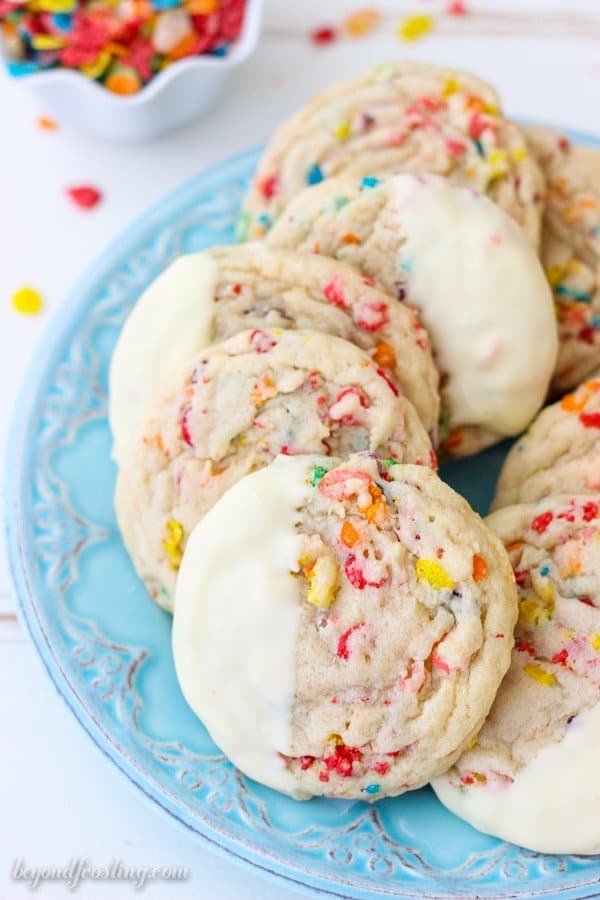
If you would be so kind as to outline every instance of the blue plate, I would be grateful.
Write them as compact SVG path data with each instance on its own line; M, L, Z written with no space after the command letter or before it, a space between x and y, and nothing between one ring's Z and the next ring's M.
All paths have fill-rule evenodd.
M170 618L150 601L132 568L117 531L112 502L115 475L106 412L108 366L112 349L128 311L145 287L177 255L233 240L234 219L259 153L254 150L197 177L145 214L91 269L54 321L37 355L19 401L10 439L6 484L9 557L22 614L52 680L91 738L146 795L183 825L231 859L243 861L291 884L337 897L527 897L557 893L569 898L598 896L599 858L538 855L480 834L445 810L429 789L375 804L317 799L301 804L246 779L224 758L185 703L176 680L170 648ZM444 476L484 513L505 450L495 448L477 458L447 467Z

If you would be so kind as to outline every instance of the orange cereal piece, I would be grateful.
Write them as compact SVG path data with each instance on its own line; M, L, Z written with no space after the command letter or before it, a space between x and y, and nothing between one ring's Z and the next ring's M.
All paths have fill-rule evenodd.
M486 559L482 556L478 554L473 554L473 564L472 571L473 579L478 582L484 579L488 573L488 567Z
M386 342L382 341L377 346L374 354L373 355L373 359L381 368L394 369L396 364L396 357L393 348Z
M349 15L344 22L344 31L351 37L361 37L372 31L379 23L381 19L381 15L376 9L365 9Z
M345 521L342 526L340 537L341 542L347 547L351 548L356 544L360 537L359 533L349 521Z

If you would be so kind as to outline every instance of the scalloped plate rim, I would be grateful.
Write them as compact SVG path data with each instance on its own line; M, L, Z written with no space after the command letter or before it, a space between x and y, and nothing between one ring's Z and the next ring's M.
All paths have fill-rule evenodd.
M345 892L346 887L341 879L329 879L278 860L263 849L262 853L197 820L189 821L177 804L166 795L165 790L139 762L132 759L118 741L105 730L67 672L41 621L36 601L28 580L20 517L22 501L24 463L27 459L32 422L40 385L40 372L47 372L58 353L62 341L85 312L85 296L88 289L105 271L126 246L151 234L154 228L199 180L208 181L212 175L236 166L261 150L259 145L204 169L161 197L119 234L75 283L64 302L53 314L38 341L17 396L7 436L4 465L5 507L5 538L13 591L21 618L25 622L29 636L55 688L69 709L103 755L111 760L136 788L166 816L177 821L207 844L210 850L240 866L257 869L272 882L285 884L297 891L309 891L312 896L329 896L350 900L358 895ZM536 897L552 895L586 900L599 895L579 892L600 883L600 874L590 880L544 891L532 887L532 892L484 893L485 900L509 896ZM401 900L420 898L439 900L469 895L461 893L397 892L369 888L360 892L365 896L392 896ZM600 147L600 136L552 125L569 136L574 142ZM546 124L530 120L526 124Z

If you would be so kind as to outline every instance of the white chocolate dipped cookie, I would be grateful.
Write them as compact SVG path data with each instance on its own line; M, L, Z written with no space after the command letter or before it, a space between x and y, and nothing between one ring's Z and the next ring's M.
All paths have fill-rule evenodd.
M372 800L417 788L448 767L482 725L509 662L516 611L514 578L503 546L465 502L430 470L359 453L342 461L319 457L280 457L271 465L241 480L225 494L192 532L183 559L176 592L173 645L177 674L186 698L222 750L246 775L297 798L319 795Z
M556 360L557 336L551 292L538 259L518 226L491 200L437 176L400 175L384 180L330 179L304 192L292 202L268 236L268 243L278 247L315 252L348 262L374 278L391 293L418 310L430 336L435 357L442 375L442 447L448 455L467 455L525 428L543 403Z
M597 813L600 796L600 771L597 760L600 731L600 525L598 496L562 495L499 510L486 520L506 545L514 568L519 594L519 617L511 667L500 688L488 718L475 743L448 773L432 782L438 797L448 808L480 830L540 852L585 854L600 853L600 820Z

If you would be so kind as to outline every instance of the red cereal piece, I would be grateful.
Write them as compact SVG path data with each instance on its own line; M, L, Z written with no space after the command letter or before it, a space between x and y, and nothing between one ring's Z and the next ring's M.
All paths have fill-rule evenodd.
M579 419L585 428L591 428L600 429L600 411L593 412L583 412L579 415Z
M531 529L540 534L544 533L554 518L552 512L548 511L548 512L543 513L534 518L531 524Z
M451 0L447 6L446 11L448 15L459 16L464 16L470 14L466 4L461 0Z
M377 373L386 383L395 396L398 397L399 395L399 391L392 381L389 379L381 367L377 367Z
M353 767L354 763L362 760L362 754L358 748L348 747L342 744L336 746L333 752L322 759L327 768L344 777L349 777L353 775Z
M368 331L375 332L389 322L389 309L387 304L382 301L375 301L362 304L357 312L356 319L358 325Z
M351 635L356 631L365 627L365 623L360 622L355 624L346 630L339 638L336 653L339 658L346 660L348 660L350 656L350 650L348 644Z
M389 770L389 764L385 762L377 762L372 766L372 770L376 772L379 775L385 775Z
M89 210L97 206L102 201L102 194L97 188L87 185L68 188L66 192L69 197L75 205L81 209Z
M465 144L461 141L451 138L447 138L445 144L446 152L449 157L457 157L463 155L465 152L466 148Z
M300 759L300 767L302 771L305 771L311 767L315 761L315 756L301 756Z
M568 651L564 648L554 655L550 661L551 663L565 667L567 666L568 662Z
M362 590L366 587L372 587L379 588L385 583L388 575L384 575L382 579L377 581L371 581L367 579L359 561L354 554L350 554L347 558L344 565L344 571L349 582L357 589Z
M320 46L329 45L336 41L338 37L338 34L336 29L330 26L321 26L312 30L310 34L310 39L313 44Z
M599 508L598 504L592 501L584 503L583 510L583 517L584 521L588 522L598 517L599 512Z
M277 175L273 174L263 179L263 180L260 184L260 191L265 199L270 200L276 195L278 188L279 180Z
M337 274L332 280L327 283L323 289L323 293L326 299L331 303L346 310L349 306L344 296L343 287L343 279Z
M188 446L193 447L193 443L191 435L189 428L188 419L191 409L188 407L184 412L182 416L181 421L180 427L181 437Z

